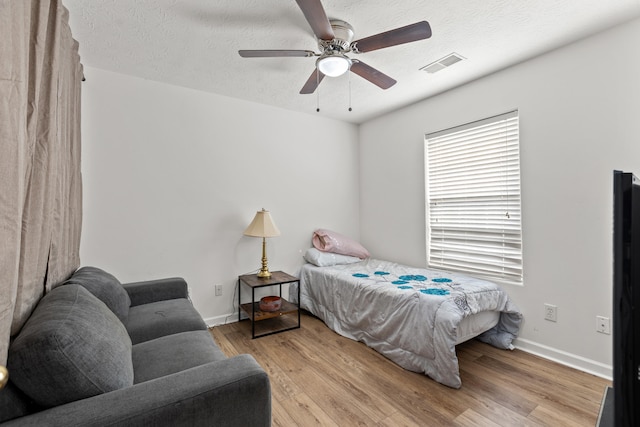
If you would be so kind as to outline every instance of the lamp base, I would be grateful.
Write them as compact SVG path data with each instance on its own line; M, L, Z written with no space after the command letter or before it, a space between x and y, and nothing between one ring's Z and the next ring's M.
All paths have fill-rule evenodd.
M269 278L272 276L270 271L268 270L262 270L258 272L257 277L262 278Z
M268 268L268 263L266 253L266 240L263 236L262 251L262 260L261 258L262 265L261 269L257 275L258 278L270 278L271 274Z

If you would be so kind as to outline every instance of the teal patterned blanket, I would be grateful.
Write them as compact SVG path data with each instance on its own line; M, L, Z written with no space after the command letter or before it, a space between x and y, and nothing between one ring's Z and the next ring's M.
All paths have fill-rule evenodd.
M490 311L499 313L497 324L479 335L479 339L500 348L512 348L512 341L517 337L523 315L500 286L492 282L454 273L410 267L395 263L370 258L354 264L320 267L305 263L300 272L301 306L320 318L332 329L342 335L365 343L406 369L424 373L440 383L458 389L461 385L455 348L458 328L464 319ZM290 298L297 299L297 290L290 287Z

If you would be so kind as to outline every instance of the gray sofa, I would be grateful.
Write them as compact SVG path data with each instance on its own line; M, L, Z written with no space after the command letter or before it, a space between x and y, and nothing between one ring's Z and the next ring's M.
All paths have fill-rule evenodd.
M0 421L6 421L2 425L63 426L181 426L269 426L271 422L271 394L269 378L250 354L227 358L216 345L204 322L189 300L186 282L182 278L163 279L122 285L113 275L94 267L83 267L41 299L25 325L9 346L8 365L10 379L8 385L0 391Z

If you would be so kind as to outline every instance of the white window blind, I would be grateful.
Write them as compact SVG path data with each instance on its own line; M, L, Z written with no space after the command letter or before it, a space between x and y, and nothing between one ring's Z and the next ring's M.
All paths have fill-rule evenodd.
M428 215L428 266L435 268L464 272L476 277L486 278L505 283L522 284L523 277L522 252L519 141L518 111L509 113L427 135L425 139L427 209Z

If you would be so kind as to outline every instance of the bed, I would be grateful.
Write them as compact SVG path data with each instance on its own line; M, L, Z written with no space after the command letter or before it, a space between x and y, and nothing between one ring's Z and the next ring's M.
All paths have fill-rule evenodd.
M455 345L475 337L498 348L513 349L512 342L517 336L523 316L503 289L494 283L462 275L435 270L414 268L387 261L368 258L355 263L326 266L318 266L308 263L303 265L300 272L300 306L321 319L333 330L341 335L364 343L406 369L424 373L438 382L458 389L461 385ZM291 287L290 298L297 301L297 288Z

